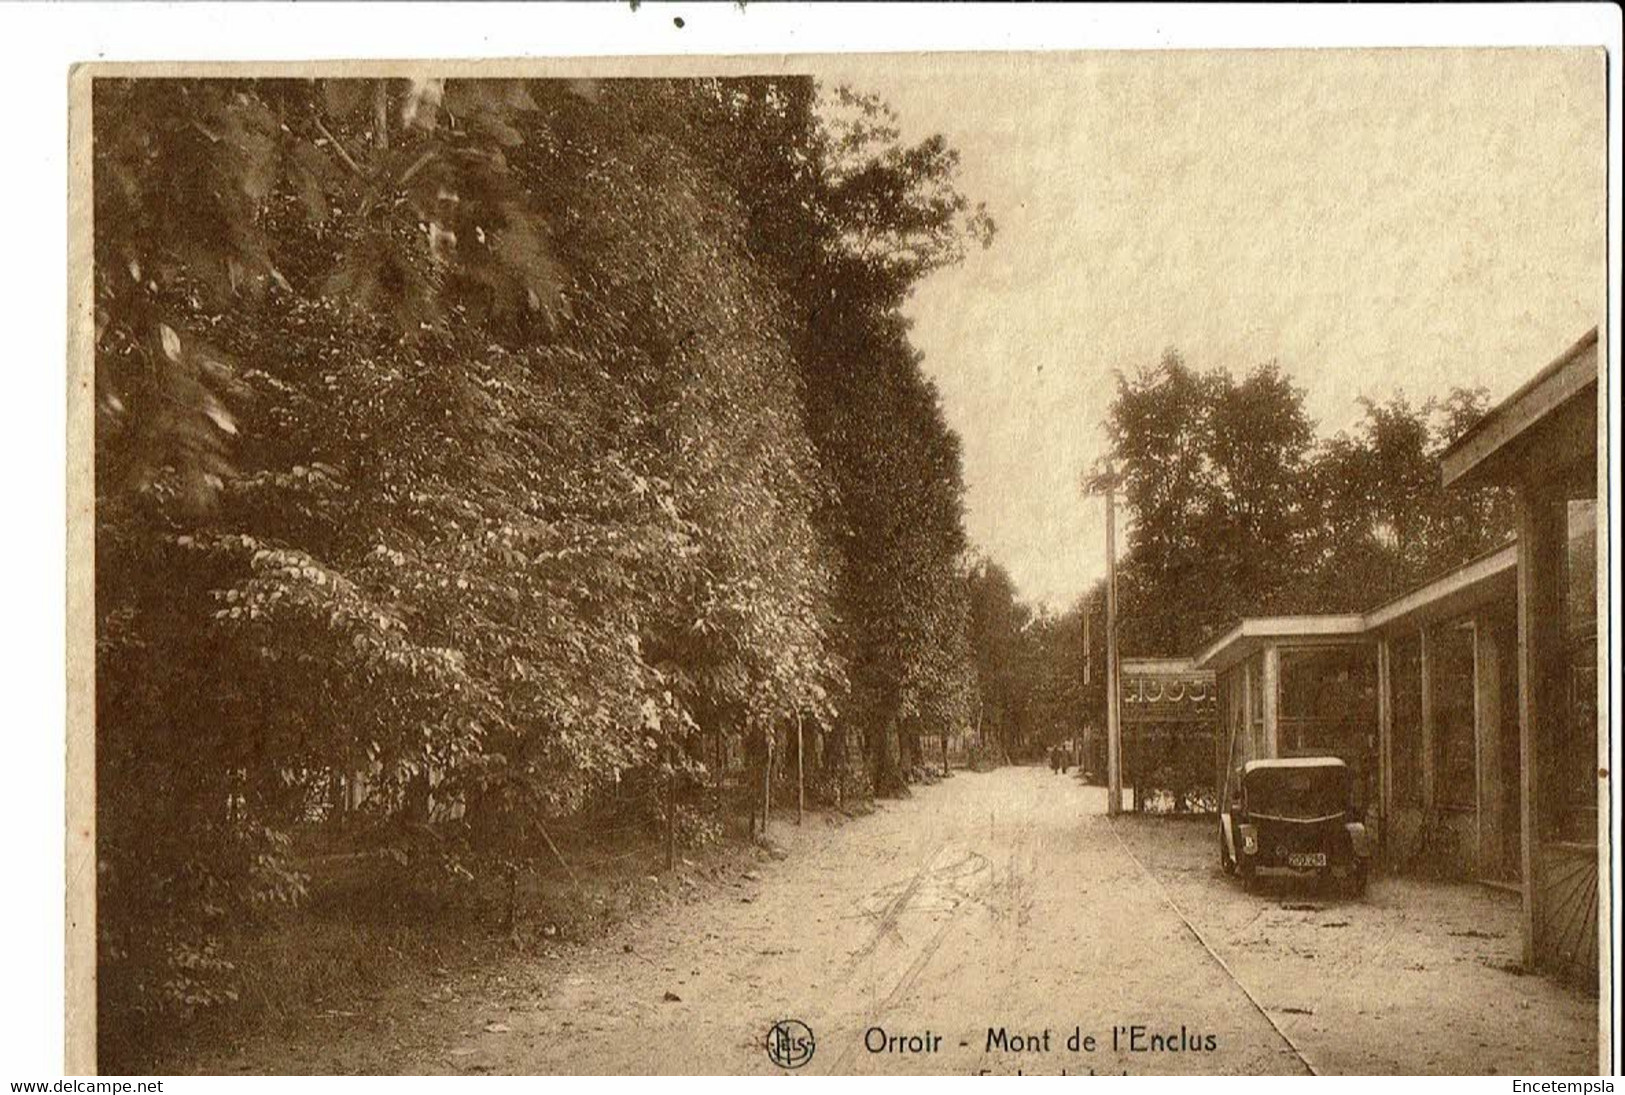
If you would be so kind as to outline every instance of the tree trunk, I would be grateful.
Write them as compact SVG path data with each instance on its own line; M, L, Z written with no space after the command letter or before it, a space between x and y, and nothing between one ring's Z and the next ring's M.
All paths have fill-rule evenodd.
M389 147L388 126L388 86L386 80L380 79L375 82L373 107L374 115L374 147L379 150L385 150Z
M766 837L768 833L768 822L770 817L772 797L771 788L772 760L774 736L771 730L764 729L765 747L763 753L762 778L762 837Z
M667 746L668 762L666 777L666 839L665 870L670 871L675 868L676 856L676 768L670 745Z
M899 766L898 749L899 735L897 717L893 714L874 732L870 751L873 789L876 794L902 794L906 792L906 784Z

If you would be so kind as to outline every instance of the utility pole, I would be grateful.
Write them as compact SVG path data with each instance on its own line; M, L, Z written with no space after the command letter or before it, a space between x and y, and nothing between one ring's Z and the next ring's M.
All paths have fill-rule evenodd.
M1109 462L1104 471L1088 478L1086 486L1090 493L1101 495L1105 498L1107 574L1106 603L1106 657L1105 678L1107 725L1108 811L1113 817L1122 811L1121 729L1117 618L1117 591L1115 495L1122 482Z
M1121 736L1118 653L1117 649L1117 600L1115 498L1116 479L1109 470L1105 486L1106 517L1107 583L1107 672L1106 676L1108 751L1108 814L1117 816L1122 810Z

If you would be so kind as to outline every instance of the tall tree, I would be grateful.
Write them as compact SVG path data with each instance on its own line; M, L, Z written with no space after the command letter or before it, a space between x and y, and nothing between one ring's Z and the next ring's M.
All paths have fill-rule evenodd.
M1303 595L1342 610L1354 610L1399 593L1504 542L1513 528L1510 504L1503 492L1461 492L1444 489L1437 460L1446 446L1485 414L1488 395L1482 390L1455 389L1444 400L1415 405L1399 394L1384 402L1362 400L1363 417L1353 433L1341 433L1324 444L1313 467L1318 506L1314 560Z
M964 636L966 613L958 575L963 549L961 455L899 311L918 279L991 241L994 224L956 188L957 155L937 136L912 145L903 143L890 111L877 99L840 88L821 94L810 81L764 79L681 85L683 111L748 211L750 250L766 259L797 322L793 336L808 430L834 490L818 521L836 555L839 624L835 638L850 670L852 694L825 753L835 776L863 786L898 789L922 726L968 719L970 671Z
M1197 372L1170 350L1157 367L1120 378L1108 425L1125 476L1125 498L1134 516L1121 578L1123 605L1121 632L1128 649L1149 654L1180 651L1223 627L1249 604L1280 589L1303 555L1307 509L1302 476L1310 454L1314 428L1304 412L1302 391L1293 387L1275 365L1265 365L1238 382L1225 371Z
M697 775L746 735L780 732L799 716L831 734L831 770L865 787L899 781L921 734L967 720L972 698L958 448L897 309L912 283L986 228L951 185L954 158L938 140L907 148L883 132L836 146L810 81L118 81L96 85L98 793L104 1004L159 1015L207 1004L232 991L219 929L301 897L300 835L343 815L348 842L386 853L411 883L516 871L546 852L548 827L630 782Z
M1273 362L1238 380L1223 370L1196 371L1170 350L1157 367L1121 378L1108 421L1133 518L1121 573L1123 645L1132 653L1175 654L1194 650L1242 616L1290 612L1347 612L1366 608L1503 541L1510 524L1505 500L1496 495L1466 496L1443 490L1436 461L1444 446L1484 414L1485 393L1461 390L1418 407L1398 395L1386 402L1363 401L1364 418L1356 430L1321 442L1304 406L1304 395Z
M302 895L292 837L366 790L351 838L389 851L417 879L514 869L545 853L545 828L627 778L702 764L698 735L726 736L803 711L827 720L846 688L835 640L833 555L815 518L834 490L808 434L782 300L746 246L746 213L653 86L431 82L418 83L98 85L98 280L105 317L97 358L107 468L98 481L98 829L106 952L105 999L159 1008L207 1002L196 949L225 923ZM231 230L192 244L173 188L184 182ZM301 162L319 154L339 164L317 201Z

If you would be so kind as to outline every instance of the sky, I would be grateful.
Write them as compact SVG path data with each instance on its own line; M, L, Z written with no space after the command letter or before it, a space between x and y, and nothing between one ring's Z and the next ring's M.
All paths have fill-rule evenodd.
M1079 476L1108 450L1102 425L1118 371L1154 364L1172 346L1193 366L1243 371L1274 359L1305 390L1309 412L1327 436L1356 425L1359 397L1428 399L1456 385L1483 386L1499 400L1606 317L1605 73L1602 53L1588 50L1325 51L939 55L926 64L899 58L851 58L816 74L878 93L894 106L906 140L941 132L961 154L961 189L988 205L1000 228L993 247L927 279L906 308L951 425L963 439L968 533L974 546L1006 567L1026 600L1064 608L1105 572L1103 502L1080 493Z

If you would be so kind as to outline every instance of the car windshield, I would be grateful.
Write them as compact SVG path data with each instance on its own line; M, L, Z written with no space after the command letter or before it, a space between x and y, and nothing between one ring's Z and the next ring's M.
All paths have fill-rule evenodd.
M1342 812L1347 808L1349 788L1348 770L1341 766L1328 765L1323 767L1267 768L1253 770L1246 775L1247 808L1249 812L1296 819L1314 819Z

